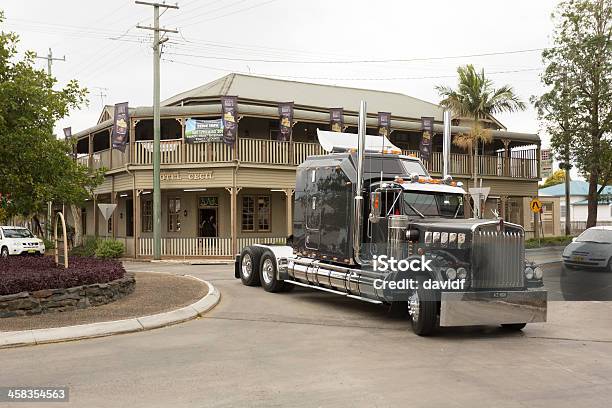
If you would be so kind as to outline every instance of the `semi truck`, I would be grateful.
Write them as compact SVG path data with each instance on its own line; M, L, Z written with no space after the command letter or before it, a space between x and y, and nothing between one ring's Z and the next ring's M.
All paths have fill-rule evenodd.
M439 327L482 325L499 325L509 330L522 330L526 324L546 321L547 293L543 286L542 268L525 259L523 226L496 219L465 218L467 195L462 185L447 175L441 179L433 179L418 158L404 155L384 137L365 135L365 102L361 102L357 135L319 131L319 141L329 153L310 157L297 167L293 212L293 232L286 245L258 244L245 247L235 259L235 276L246 286L261 286L268 292L284 292L300 286L385 306L391 314L408 317L414 333L423 336L431 335Z

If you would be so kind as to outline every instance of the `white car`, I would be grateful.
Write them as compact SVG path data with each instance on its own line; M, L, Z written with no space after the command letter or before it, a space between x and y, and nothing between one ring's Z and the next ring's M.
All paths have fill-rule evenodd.
M0 254L3 259L11 255L20 255L24 254L41 255L45 254L45 246L43 241L35 236L29 229L23 227L11 226L0 226Z
M606 268L612 273L612 226L596 226L586 230L572 241L564 250L562 255L564 264L569 267L581 267Z

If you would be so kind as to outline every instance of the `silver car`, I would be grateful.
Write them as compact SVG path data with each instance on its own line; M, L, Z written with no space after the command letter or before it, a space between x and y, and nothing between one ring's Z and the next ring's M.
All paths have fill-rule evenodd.
M562 255L564 264L569 267L581 267L604 268L612 272L612 226L596 226L586 230L572 241L564 250Z

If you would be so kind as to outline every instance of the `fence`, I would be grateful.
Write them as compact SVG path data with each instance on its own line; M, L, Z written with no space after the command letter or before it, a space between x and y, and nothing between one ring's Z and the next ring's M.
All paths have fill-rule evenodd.
M571 235L578 235L587 229L586 226L586 221L570 221L570 231ZM612 221L598 221L596 226L612 226ZM561 220L561 232L565 234L565 222Z
M216 238L192 237L178 238L161 238L161 255L173 257L219 257L232 256L231 245L231 238ZM153 238L139 238L139 256L153 256Z

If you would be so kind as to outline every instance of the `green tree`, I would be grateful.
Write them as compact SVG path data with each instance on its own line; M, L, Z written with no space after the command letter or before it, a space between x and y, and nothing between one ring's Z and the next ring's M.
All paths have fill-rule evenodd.
M0 194L10 197L5 206L5 217L19 216L32 217L44 211L47 201L54 201L69 204L80 204L91 195L91 190L102 180L99 173L91 174L87 167L78 165L71 156L73 148L69 141L57 139L53 133L53 128L56 121L66 116L70 109L77 108L86 102L86 90L80 87L76 81L71 81L59 90L53 89L56 80L34 66L34 53L27 51L22 59L18 59L17 52L18 37L15 33L0 31L0 155L2 162L0 166ZM0 11L0 25L3 20L3 15Z
M478 142L487 143L491 141L491 132L484 128L481 121L494 114L524 110L526 105L516 96L512 87L507 84L499 88L494 88L493 82L486 77L483 69L478 73L472 64L457 67L458 79L458 86L456 90L446 86L437 86L436 89L442 98L440 105L459 116L472 119L472 130L467 134L459 134L454 140L455 144L470 151L472 155L472 164L473 178L476 186L477 172Z
M604 187L598 188L598 182L604 186L612 180L612 0L570 0L561 2L553 15L555 22L553 47L543 51L542 57L546 67L541 79L547 90L542 96L532 98L545 129L551 136L551 148L565 160L569 158L576 166L580 174L587 175L589 184L587 228L597 224L597 200Z
M555 185L560 184L565 182L565 171L560 169L555 171L554 171L552 175L545 180L544 183L539 187L542 188L549 187Z

